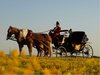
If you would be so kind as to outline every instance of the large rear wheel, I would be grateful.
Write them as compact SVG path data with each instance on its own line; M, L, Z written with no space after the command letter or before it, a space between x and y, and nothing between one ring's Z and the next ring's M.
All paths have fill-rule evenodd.
M83 47L85 48L82 50L83 57L93 57L93 50L92 46L91 46L87 44Z

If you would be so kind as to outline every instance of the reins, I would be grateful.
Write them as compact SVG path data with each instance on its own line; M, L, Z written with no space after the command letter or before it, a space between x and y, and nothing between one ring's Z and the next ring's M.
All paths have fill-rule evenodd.
M40 33L45 33L51 31L49 30L45 30L47 31L37 32Z

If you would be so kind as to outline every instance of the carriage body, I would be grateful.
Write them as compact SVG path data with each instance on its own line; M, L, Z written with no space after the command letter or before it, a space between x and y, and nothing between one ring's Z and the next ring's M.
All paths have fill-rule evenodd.
M69 37L65 39L65 41L63 45L67 50L67 51L71 52L69 51L81 51L84 47L88 40L87 35L86 36L85 32L81 31L76 31L71 33L70 33ZM68 50L68 48L69 48L69 49Z
M69 36L69 40L72 42L75 42L77 44L85 44L88 40L87 36L84 31L74 31L76 32L72 32Z
M67 56L69 52L70 54L71 55L76 54L77 56L77 53L82 54L84 57L84 55L89 56L91 56L92 58L93 54L93 50L91 46L89 45L87 45L88 40L89 40L85 32L83 31L76 31L69 33L67 37L64 39L64 43L60 43L60 44L56 51L56 57L58 53L59 54L62 56L63 54ZM64 37L66 35L60 35ZM62 40L63 40L63 39L62 38ZM61 42L61 41L60 40L60 42ZM89 52L90 52L90 53L89 54Z

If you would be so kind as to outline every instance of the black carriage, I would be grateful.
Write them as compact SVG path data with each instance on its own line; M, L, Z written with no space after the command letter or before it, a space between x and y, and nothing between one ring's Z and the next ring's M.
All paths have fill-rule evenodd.
M53 40L55 45L54 50L55 55L56 53L56 57L61 56L70 56L68 55L72 56L76 55L76 56L80 55L79 56L81 55L85 57L92 57L93 55L93 50L91 46L88 42L89 39L88 38L85 32L83 31L73 31L72 33L72 30L63 30L60 32L64 32L64 34L62 35L59 36L61 37L54 37ZM57 48L56 45L56 44L58 44Z

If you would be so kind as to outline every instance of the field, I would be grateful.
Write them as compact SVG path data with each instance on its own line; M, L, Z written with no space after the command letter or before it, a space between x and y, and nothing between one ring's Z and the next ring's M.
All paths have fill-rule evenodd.
M2 51L0 51L0 74L3 75L100 75L100 58L90 58L74 57L58 57L60 58L53 57L49 58L51 57L37 57L33 56L31 57L26 55L26 54L23 50L22 55L23 56L19 56L18 50L14 50L12 51L11 51L9 55L7 55Z

